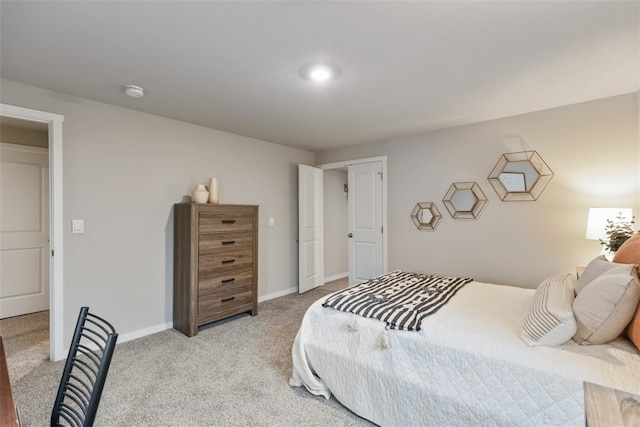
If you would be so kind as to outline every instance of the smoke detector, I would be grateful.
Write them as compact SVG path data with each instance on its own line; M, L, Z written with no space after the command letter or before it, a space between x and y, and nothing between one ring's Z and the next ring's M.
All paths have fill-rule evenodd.
M144 91L142 87L135 85L125 85L124 90L127 95L135 98L139 98L143 97L144 93Z

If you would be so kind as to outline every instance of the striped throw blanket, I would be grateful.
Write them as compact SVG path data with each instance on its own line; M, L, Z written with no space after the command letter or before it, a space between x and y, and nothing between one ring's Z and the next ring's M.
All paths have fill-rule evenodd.
M388 329L415 331L420 330L422 320L427 316L435 313L451 299L456 292L474 279L468 278L446 277L399 271L391 272L330 295L322 305L342 311L380 320L386 322Z

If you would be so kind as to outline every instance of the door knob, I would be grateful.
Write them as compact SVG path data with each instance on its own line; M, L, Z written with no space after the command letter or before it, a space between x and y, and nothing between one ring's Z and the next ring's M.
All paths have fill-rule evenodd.
M352 238L353 236L352 232L351 234L350 232L348 235L349 238Z

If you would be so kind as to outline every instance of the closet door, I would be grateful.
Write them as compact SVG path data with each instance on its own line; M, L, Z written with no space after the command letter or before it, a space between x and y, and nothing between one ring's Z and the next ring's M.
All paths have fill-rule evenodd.
M348 178L349 198L348 202L349 272L349 287L376 276L384 273L383 256L383 211L382 166L380 162L366 163L348 165Z
M0 319L49 309L49 191L48 150L44 148L23 146L14 144L0 143Z
M306 165L298 164L298 206L299 224L298 237L299 271L299 294L324 284L324 224L323 203L324 199L323 188L323 170Z

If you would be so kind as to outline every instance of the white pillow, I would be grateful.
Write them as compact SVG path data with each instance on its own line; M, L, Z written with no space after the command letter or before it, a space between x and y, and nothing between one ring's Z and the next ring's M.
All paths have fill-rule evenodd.
M551 277L543 281L539 286L530 304L528 312L523 325L522 337L529 346L536 346L540 345L553 346L561 345L569 340L574 336L577 327L572 308L575 296L576 279L571 275L565 274Z
M576 296L592 281L604 273L609 272L615 269L615 273L620 274L631 274L631 271L635 266L631 264L624 264L611 262L606 259L604 255L602 255L592 260L586 267L578 279L576 289Z
M573 309L577 325L577 331L572 340L582 345L603 344L608 342L619 336L631 321L636 311L640 298L640 284L635 266L631 265L631 272L621 275L618 268L611 269L603 273L586 285L576 297L573 304Z

